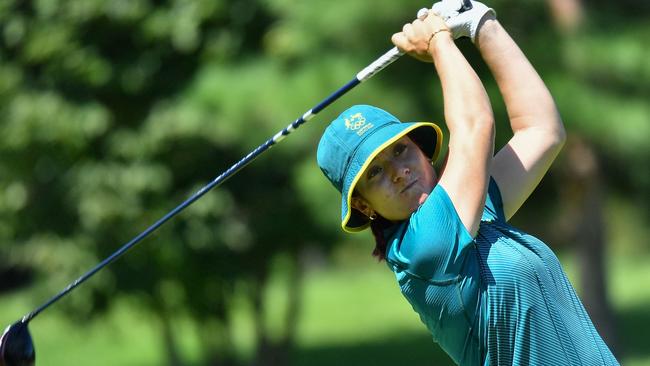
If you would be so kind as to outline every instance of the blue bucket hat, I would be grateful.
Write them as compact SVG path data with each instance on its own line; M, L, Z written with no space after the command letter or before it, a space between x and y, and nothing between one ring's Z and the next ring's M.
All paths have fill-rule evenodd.
M329 180L342 195L341 227L345 232L359 232L368 227L370 223L368 217L350 206L351 200L356 184L371 161L384 149L407 134L423 151L433 162L438 157L442 140L442 132L436 124L427 122L414 122L402 123L394 116L379 108L367 105L356 105L346 110L333 121L326 129L319 143L317 154L318 165Z

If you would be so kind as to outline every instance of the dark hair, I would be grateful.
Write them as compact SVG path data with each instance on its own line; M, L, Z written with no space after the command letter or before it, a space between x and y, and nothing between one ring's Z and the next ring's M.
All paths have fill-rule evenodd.
M385 260L386 258L387 245L388 243L385 237L384 233L387 228L393 225L392 222L378 215L375 219L371 221L370 227L373 235L375 239L375 247L373 250L372 255L380 261Z

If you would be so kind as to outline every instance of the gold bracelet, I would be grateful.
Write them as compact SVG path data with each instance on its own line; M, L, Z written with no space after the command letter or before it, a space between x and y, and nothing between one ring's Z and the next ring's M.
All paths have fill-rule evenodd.
M449 29L443 29L445 28L437 30L434 32L433 32L428 41L427 47L427 51L429 51L431 42L435 36L439 33L444 31L449 32L450 32Z

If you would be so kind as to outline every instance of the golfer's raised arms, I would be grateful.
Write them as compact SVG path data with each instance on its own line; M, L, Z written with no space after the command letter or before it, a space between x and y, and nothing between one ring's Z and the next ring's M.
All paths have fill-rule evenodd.
M478 38L478 46L482 56L495 78L505 102L512 130L514 135L507 144L497 154L492 161L490 171L500 188L505 215L508 219L514 215L537 186L562 147L565 140L565 133L563 125L552 96L542 80L519 48L497 20L489 19L481 26Z
M450 197L463 224L473 237L476 234L485 202L485 197L489 176L488 169L493 155L494 127L494 118L487 94L479 78L455 44L447 27L439 16L432 14L423 20L418 20L404 26L403 32L395 34L392 39L396 46L411 55L421 60L428 58L433 60L442 85L444 100L444 117L450 132L448 160L445 169L441 173L439 183Z

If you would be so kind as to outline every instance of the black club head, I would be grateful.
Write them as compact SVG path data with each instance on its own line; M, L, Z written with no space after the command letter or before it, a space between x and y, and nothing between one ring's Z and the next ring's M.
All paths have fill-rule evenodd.
M27 322L19 321L6 328L0 340L0 366L33 366L35 363L35 352L31 336L28 329Z

